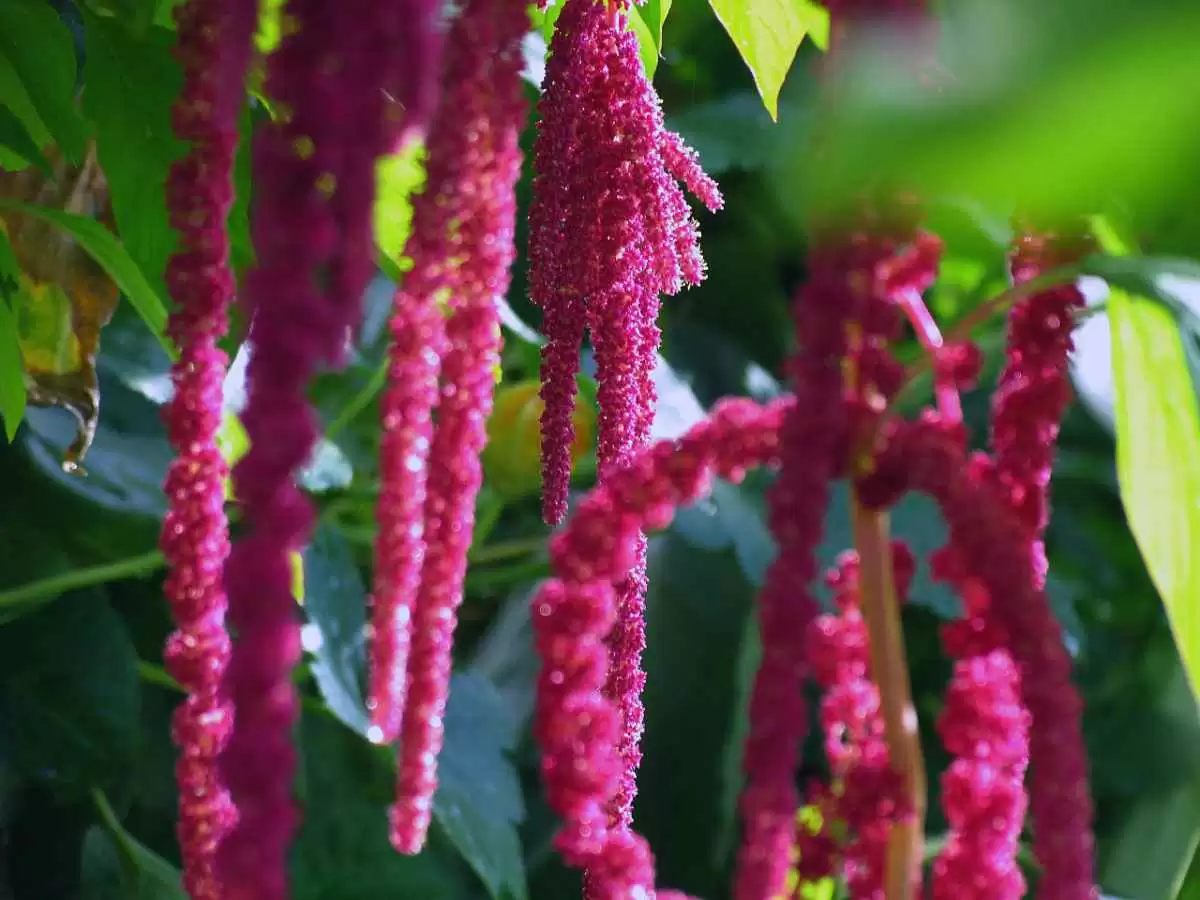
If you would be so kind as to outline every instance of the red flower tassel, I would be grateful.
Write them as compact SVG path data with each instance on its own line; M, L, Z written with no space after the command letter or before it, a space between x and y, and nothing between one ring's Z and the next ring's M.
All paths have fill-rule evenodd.
M710 417L677 442L662 442L614 472L583 503L565 529L552 541L551 556L557 578L546 583L532 602L536 644L543 663L537 686L535 733L542 750L542 773L551 806L564 820L554 844L568 863L587 870L589 895L594 900L626 900L633 896L654 897L653 858L644 840L610 814L621 789L625 763L621 754L621 712L619 700L605 689L609 664L608 640L619 615L616 589L637 563L642 529L658 529L668 525L676 508L701 498L713 474L739 481L747 469L777 460L779 421L792 402L788 399L762 408L749 401L736 400L720 403Z
M520 43L529 25L524 5L513 0L470 0L452 27L446 49L445 94L430 134L427 189L414 206L413 280L397 304L414 303L423 318L444 295L450 307L444 341L424 348L424 361L431 364L440 348L442 379L436 425L429 447L424 517L424 558L412 615L414 626L400 739L397 800L390 813L390 838L399 851L412 854L420 851L430 824L452 663L451 648L473 530L475 501L482 479L480 454L486 442L486 422L491 410L501 339L497 302L506 292L514 254L515 188L522 167L518 139L526 114L522 83ZM427 427L427 407L421 406L414 424L395 419L418 434ZM429 368L420 369L423 391L428 391ZM418 457L406 457L405 468Z
M256 14L244 4L219 0L195 0L177 9L178 40L175 53L183 71L184 86L172 112L176 134L192 146L187 156L172 166L166 189L172 225L180 234L180 248L167 265L166 280L176 305L167 329L180 352L172 371L175 393L165 412L168 434L177 452L164 485L169 507L160 542L169 567L165 588L177 628L163 650L167 668L189 695L173 716L172 736L180 752L176 770L179 792L178 835L182 858L184 887L193 900L218 900L222 895L215 868L216 847L234 822L234 810L216 764L232 730L232 712L220 684L231 654L224 621L227 604L221 575L229 547L224 508L224 482L227 472L215 439L221 424L222 386L227 360L217 343L227 330L228 310L234 291L225 223L233 198L232 171L237 143L237 122L244 96L244 79L250 57Z

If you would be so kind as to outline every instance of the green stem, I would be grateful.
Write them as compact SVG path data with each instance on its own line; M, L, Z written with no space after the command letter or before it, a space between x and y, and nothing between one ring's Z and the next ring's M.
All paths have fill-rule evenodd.
M165 560L160 550L154 550L142 554L105 564L77 569L26 584L10 590L0 592L0 608L53 599L65 592L97 585L112 581L152 574L165 566Z
M535 537L495 543L490 545L486 545L469 554L470 562L478 564L487 564L499 562L535 553L545 548L547 539L544 535Z
M337 434L353 422L372 401L383 388L387 380L390 363L390 357L386 355L366 384L351 400L342 410L335 420L327 427L324 436L326 440L332 441Z

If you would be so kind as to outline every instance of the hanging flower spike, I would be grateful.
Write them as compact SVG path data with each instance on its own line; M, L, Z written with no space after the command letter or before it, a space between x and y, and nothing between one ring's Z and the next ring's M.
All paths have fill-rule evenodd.
M949 434L933 416L920 421L893 426L871 490L875 502L892 501L909 486L929 495L940 505L965 576L977 582L989 597L1004 597L1004 603L989 603L990 618L1003 634L1019 675L1022 700L1030 715L1030 761L1034 772L1030 791L1036 850L1042 864L1041 893L1056 900L1094 900L1098 896L1093 877L1094 839L1091 830L1092 806L1088 790L1086 754L1081 731L1082 703L1071 681L1071 662L1063 644L1062 632L1042 588L1030 579L1035 557L1026 528L981 468L968 463L957 435Z
M789 373L796 389L796 405L782 426L782 469L768 496L768 521L779 548L757 603L763 655L750 698L750 728L742 764L746 779L739 804L744 824L734 889L736 900L762 900L780 895L785 890L799 800L795 779L807 723L802 687L808 672L804 651L807 630L819 611L811 589L817 568L815 551L821 536L831 479L843 469L849 421L842 362L848 352L847 331L862 304L857 285L872 284L877 263L891 253L891 245L863 235L861 240L837 239L815 247L810 255L808 276L793 307L799 351L791 362Z
M1056 438L1071 395L1068 367L1075 313L1086 305L1080 290L1071 283L1037 294L1018 302L1009 314L1006 363L992 399L991 440L995 462L987 478L1013 509L1026 529L1030 558L1029 574L1036 588L1045 586L1047 564L1042 537L1049 517L1049 488ZM1042 754L1049 752L1056 728L1071 729L1072 719L1059 722L1040 721L1032 692L1043 686L1026 675L1023 688L1034 719L1031 737L1034 769L1030 792L1035 852L1043 868L1040 890L1046 897L1075 897L1093 882L1094 848L1091 836L1092 813L1081 755L1079 771L1047 772ZM1087 239L1080 234L1042 235L1024 234L1019 238L1011 263L1014 283L1022 283L1055 266L1078 260L1090 250ZM1064 692L1052 692L1043 702L1068 703ZM1060 644L1055 652L1047 645L1045 654L1063 657L1071 665ZM1063 791L1077 792L1064 802Z
M451 648L473 531L475 503L482 479L480 455L486 442L486 420L490 415L501 343L498 302L506 292L514 256L515 188L522 167L518 138L526 117L521 71L521 42L529 26L525 5L514 0L470 0L454 23L447 43L444 100L430 132L427 189L414 206L414 273L423 266L433 290L425 304L444 295L449 305L436 426L431 443L424 512L426 548L413 613L414 627L399 751L397 800L390 813L390 837L397 850L411 855L420 851L430 824L452 663Z
M837 567L826 575L826 584L835 591L836 614L824 614L814 621L807 636L807 654L812 663L814 678L825 691L820 707L826 754L837 787L824 813L835 815L845 832L840 851L850 898L870 898L883 896L888 837L892 824L907 814L902 781L890 764L878 689L870 674L869 636L859 605L858 556L850 551L840 557ZM892 543L892 558L898 601L904 602L916 563L906 545L898 541ZM815 842L807 838L800 843L812 850Z
M441 259L419 249L423 242L443 240L450 227L448 209L440 220L423 217L424 233L414 232L408 252L418 260L394 298L387 384L381 400L380 495L375 511L378 525L368 636L368 738L377 743L394 743L400 732L411 642L412 608L424 555L423 522L426 471L444 330L435 299ZM348 175L359 180L347 197L370 198L375 183L375 159L394 150L397 143L423 136L437 93L442 41L437 25L438 5L430 0L394 0L381 6L372 23L374 35L366 74L384 68L390 89L360 90L348 100L363 107L356 131L360 139L349 146L355 158ZM349 281L345 294L356 306L374 266L373 224L369 207L354 207L350 226L356 230L346 246L355 256L334 269Z
M318 365L340 359L357 297L344 296L350 281L333 271L348 255L339 247L340 229L347 221L344 199L332 202L338 191L362 183L346 169L363 163L345 150L355 140L356 108L343 100L370 81L376 89L386 81L386 71L375 71L370 79L352 63L373 46L368 9L353 12L318 0L291 0L284 15L283 41L268 60L267 90L280 116L260 132L254 145L255 195L252 224L257 261L246 282L254 351L248 369L248 402L243 418L251 449L234 470L234 489L243 510L246 533L235 542L225 570L231 620L238 633L226 679L235 710L236 727L222 758L222 769L237 808L238 822L220 849L219 872L227 900L284 900L288 895L287 848L298 817L292 801L292 779L297 761L291 738L299 707L290 672L300 656L299 630L291 587L290 553L303 547L312 528L312 508L295 483L296 472L309 460L319 433L305 390ZM349 205L370 211L370 201L357 195Z
M566 0L550 46L535 155L534 199L530 213L530 296L543 311L547 346L543 352L543 511L551 525L565 516L573 434L571 421L579 352L585 325L591 330L596 353L600 414L598 452L602 472L645 444L653 412L652 370L659 337L655 324L659 293L675 294L685 283L698 283L704 275L696 225L672 173L703 190L701 197L715 209L722 201L714 183L700 172L693 153L664 128L661 107L641 65L635 36L623 27L629 1Z
M606 642L618 616L616 587L636 564L641 530L667 527L676 508L702 498L714 474L737 482L752 467L777 462L779 422L793 404L790 397L763 407L747 400L726 400L679 441L659 443L613 474L583 501L574 517L550 545L555 579L546 582L532 602L536 646L543 663L538 679L534 731L542 751L541 770L550 806L564 819L554 844L570 865L587 870L590 900L654 899L653 858L644 839L611 818L610 810L622 784L624 764L620 751L621 712L618 702L605 691L609 654Z
M234 279L228 263L229 246L224 225L232 202L232 172L238 137L237 127L256 22L253 8L230 0L195 0L176 9L178 35L175 55L183 71L184 85L172 111L176 135L191 144L188 156L172 165L167 187L171 223L180 235L180 249L169 261L165 277L176 305L167 330L181 353L172 370L175 393L165 412L168 434L177 453L164 484L169 506L160 542L170 570L164 585L177 628L163 650L167 668L188 694L173 716L172 736L180 751L176 769L179 793L178 837L181 851L184 888L193 900L221 900L215 866L217 846L234 821L234 810L217 768L217 758L232 731L232 714L220 685L231 651L224 621L226 606L222 572L229 545L224 503L225 464L215 441L220 425L226 358L217 343L226 332Z
M992 398L990 443L995 457L995 481L1027 527L1035 548L1035 577L1039 586L1045 582L1046 564L1041 538L1049 517L1048 491L1054 452L1060 424L1072 395L1068 371L1068 358L1073 346L1074 314L1085 307L1083 295L1073 283L1039 293L1015 304L1009 315L1005 365ZM1024 283L1056 266L1076 261L1089 252L1085 242L1078 236L1037 235L1026 233L1019 237L1010 263L1014 284Z

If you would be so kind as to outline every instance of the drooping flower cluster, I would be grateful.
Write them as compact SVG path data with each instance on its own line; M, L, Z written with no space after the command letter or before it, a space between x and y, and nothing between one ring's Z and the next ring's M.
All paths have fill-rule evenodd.
M543 664L538 680L534 731L542 750L542 773L550 805L564 820L554 844L570 864L587 870L591 900L626 900L631 897L654 897L654 862L644 839L610 817L610 806L620 790L624 774L620 743L621 713L619 702L604 691L610 658L606 642L619 617L617 587L637 563L641 531L666 527L677 508L703 496L713 475L739 481L747 469L776 461L780 421L792 404L788 399L762 408L749 401L733 400L721 403L706 420L676 442L662 442L639 456L630 466L615 471L584 503L565 529L552 540L551 553L557 578L545 583L533 601L535 640Z
M596 358L600 413L598 454L602 470L621 463L647 441L655 401L651 376L659 338L656 322L660 293L672 294L704 277L697 227L675 178L682 180L714 211L723 203L716 185L700 170L696 156L664 127L660 103L642 68L635 35L623 27L629 0L567 0L557 21L547 66L538 135L534 146L534 198L530 212L530 298L543 311L543 329L548 341L543 353L543 508L547 522L558 523L566 513L575 383L585 328L591 332Z
M396 355L389 397L384 400L385 434L393 400L412 403L422 440L428 442L420 579L411 615L413 629L400 735L397 800L392 810L390 835L393 845L404 853L419 853L430 825L452 664L451 647L472 538L476 498L482 481L480 456L487 439L486 421L491 411L501 343L498 303L507 290L514 254L515 188L523 161L517 141L527 113L521 81L521 41L528 27L525 6L516 0L470 0L453 24L446 48L445 92L430 133L427 188L414 206L414 238L408 249L415 267L396 300L395 334L407 319L406 305L416 305L421 321L432 321L440 301L448 307L444 336L418 351L428 363L439 348L441 384L436 407L436 427L428 437L429 410L404 396L411 387L396 381ZM424 368L417 389L429 396L431 372ZM407 471L412 456L388 461L393 470ZM412 432L401 432L399 441L412 453ZM417 532L408 521L408 540Z
M1031 717L1029 742L1034 776L1030 793L1036 851L1043 867L1042 890L1056 898L1089 900L1097 895L1093 876L1093 844L1086 761L1081 730L1081 702L1071 682L1071 662L1064 645L1062 631L1051 610L1044 589L1031 577L1037 556L1026 529L982 466L973 466L967 458L956 429L948 431L934 415L892 426L873 486L877 499L892 499L909 487L927 494L939 504L949 527L961 579L975 582L983 595L1005 599L987 604L989 627L1006 636L1006 649L1019 674L1020 699ZM975 653L955 690L973 690L976 699L994 704L974 725L980 730L973 736L997 737L996 728L1021 722L1021 714L1011 706L1011 684L1004 660ZM974 794L958 798L964 817L985 806L987 813L1007 814L1012 822L1019 795L1008 789L997 789L991 773L973 767L951 778L950 784ZM999 741L994 752L1000 768L1016 769L1020 747ZM970 728L961 733L952 723L947 742L969 759L973 751ZM1000 846L1011 845L1010 824L994 833ZM979 675L988 675L986 687L979 684ZM946 714L954 722L952 706Z
M175 393L165 412L168 435L177 452L164 485L169 507L160 542L169 567L164 589L178 630L169 637L164 653L167 669L188 694L173 716L172 736L180 751L176 769L179 792L178 836L183 864L183 884L192 900L220 900L222 895L215 867L217 845L233 823L235 812L218 770L217 759L233 728L232 711L220 685L230 656L223 569L229 546L224 504L225 465L216 440L220 425L226 358L217 343L226 332L234 286L225 222L233 198L232 173L237 143L237 121L241 107L255 21L253 8L230 0L189 3L177 9L178 40L175 50L185 81L173 111L174 131L190 145L188 155L173 165L166 185L171 223L180 235L180 249L169 261L165 278L176 306L167 329L180 354L172 369Z
M541 308L547 343L543 351L542 394L543 514L553 524L565 516L574 430L572 417L583 334L589 331L595 355L598 407L597 455L601 480L649 442L656 398L652 376L661 335L657 325L660 293L672 294L703 279L704 265L698 246L698 228L676 179L684 182L714 211L723 203L717 185L701 171L696 155L664 127L661 106L640 62L636 36L624 26L630 0L566 0L552 39L534 151L535 181L530 217L530 298ZM637 550L638 561L618 589L618 618L612 633L606 693L621 706L620 743L625 775L610 809L614 821L626 827L631 820L642 731L641 691L646 677L639 666L644 645L645 540Z
M883 891L888 837L893 824L909 813L898 774L892 769L880 708L880 692L870 672L869 634L859 604L858 557L847 551L825 578L834 595L835 613L819 616L808 630L807 651L815 681L824 689L820 714L833 786L825 792L821 809L823 819L836 819L840 834L837 850L851 897L872 897ZM807 828L796 833L803 874L808 878L833 875L834 854L819 846L830 839L828 825L815 835ZM893 541L892 554L897 595L905 598L916 563L905 543Z
M309 459L317 438L316 420L305 393L318 365L338 362L357 317L362 287L367 276L362 248L347 248L347 240L360 241L368 234L374 182L359 169L374 169L374 157L349 150L364 122L384 117L384 89L393 77L372 16L359 16L316 0L291 0L284 15L283 41L268 61L266 88L278 111L277 119L259 132L254 145L255 193L252 228L257 260L246 281L253 353L248 369L248 402L242 418L251 447L234 471L234 491L244 513L245 533L235 542L225 570L231 618L237 638L227 675L237 728L222 757L222 768L237 809L238 822L220 848L220 872L227 900L282 900L288 895L287 848L298 817L291 798L296 760L291 733L299 709L290 671L301 654L289 554L302 548L313 525L310 505L295 483L296 472ZM401 10L389 7L381 31L386 36ZM377 132L366 136L378 155L385 142ZM343 103L346 96L362 96L362 105Z

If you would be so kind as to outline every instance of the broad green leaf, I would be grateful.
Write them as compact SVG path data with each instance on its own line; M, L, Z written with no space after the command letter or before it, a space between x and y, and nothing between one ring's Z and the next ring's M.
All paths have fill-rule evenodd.
M0 56L5 57L32 102L33 106L62 151L74 163L83 157L88 128L75 103L76 60L74 42L68 29L49 4L34 0L6 0L0 6Z
M174 354L174 349L165 333L167 314L165 305L120 241L102 225L90 218L43 207L17 203L0 198L0 207L12 209L46 220L74 236L78 243L109 275L128 299L151 331L169 353Z
M325 716L306 714L298 731L302 762L298 780L303 784L304 820L291 854L292 889L295 900L366 900L380 897L479 900L487 896L441 835L435 834L426 850L415 858L397 854L387 839L387 807L394 799L394 774L391 748L374 747Z
M29 163L34 164L49 176L53 177L52 169L24 124L7 106L0 106L0 147L9 150Z
M412 264L402 255L411 230L412 220L412 196L424 181L424 149L420 142L410 141L400 152L379 160L376 166L376 196L374 208L374 230L376 245L385 258L395 266L397 272L404 272Z
M493 685L479 676L455 676L445 720L445 747L440 758L440 782L434 805L435 821L496 899L527 897L518 828L524 814L520 784L508 756L516 744L519 729ZM313 656L312 670L322 696L334 715L357 734L366 736L367 720L362 679L365 665L366 590L346 543L334 530L319 528L305 556L307 581L305 646Z
M181 87L180 69L170 53L175 37L165 29L153 28L136 38L116 20L85 11L86 36L84 111L95 127L97 155L108 184L117 229L125 249L160 296L166 295L163 277L166 262L178 239L169 222L165 188L170 165L186 149L174 136L171 121L171 106Z
M60 784L78 788L104 781L125 771L136 754L139 724L139 687L134 648L122 622L99 591L90 589L71 594L0 628L0 726L6 758L23 772L56 778Z
M1117 440L1116 457L1122 498L1132 531L1160 595L1195 696L1200 700L1200 558L1194 551L1200 540L1200 413L1179 329L1169 310L1155 302L1111 286L1107 308L1111 328Z
M639 10L640 14L648 29L656 47L661 52L663 44L663 29L672 6L672 0L646 0Z
M751 72L763 102L772 119L777 119L779 93L799 47L811 25L812 14L793 0L709 0L713 11L731 38Z
M80 862L80 900L188 900L188 896L182 887L180 872L131 836L126 835L124 844L100 826L92 826L85 835Z

